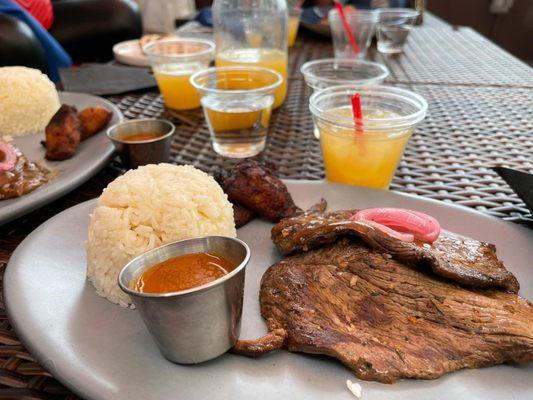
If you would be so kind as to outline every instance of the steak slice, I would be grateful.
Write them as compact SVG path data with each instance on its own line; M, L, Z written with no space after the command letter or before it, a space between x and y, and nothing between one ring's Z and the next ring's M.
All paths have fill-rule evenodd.
M504 363L520 364L533 361L533 307L529 302L514 294L498 291L474 291L460 287L406 266L360 243L353 243L346 240L292 257L271 266L262 278L260 294L261 312L269 326L269 335L256 341L239 340L233 352L251 356L257 356L281 347L291 351L328 355L338 359L362 379L390 383L402 378L433 379L459 369L484 367Z
M424 269L429 268L438 275L467 286L479 288L498 288L518 294L519 284L515 276L507 270L501 261L497 258L495 246L446 231L442 231L438 240L431 245L427 244L406 242L393 237L369 225L359 222L355 222L348 219L357 211L353 210L345 210L327 213L311 213L284 219L272 228L272 239L284 256L301 250L305 251L335 241L340 237L349 236L356 236L373 248L389 254L394 258L411 266Z

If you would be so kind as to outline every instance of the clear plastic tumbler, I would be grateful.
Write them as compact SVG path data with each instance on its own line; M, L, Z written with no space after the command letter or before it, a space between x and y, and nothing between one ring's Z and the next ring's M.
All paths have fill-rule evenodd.
M310 99L310 107L314 121L320 132L320 139L327 179L332 182L387 189L389 185L409 139L414 131L416 125L425 118L428 104L420 95L407 90L385 86L367 86L347 85L328 88L314 93ZM363 117L362 126L354 120L351 102L351 96L356 93L360 93Z
M361 59L365 57L368 48L375 31L375 28L378 21L378 13L373 10L354 10L345 12L347 20L359 48L359 52L355 54L353 49L350 44L339 13L334 7L329 13L329 20L331 29L335 58L345 59L348 58L356 58Z

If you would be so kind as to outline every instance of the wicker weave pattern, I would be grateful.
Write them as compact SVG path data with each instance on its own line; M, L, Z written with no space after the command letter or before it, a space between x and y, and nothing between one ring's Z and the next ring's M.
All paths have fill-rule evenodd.
M473 207L497 216L516 221L528 214L528 210L507 185L488 168L497 165L504 165L527 171L532 170L533 150L530 134L532 130L533 74L530 68L469 28L422 28L413 30L404 54L398 57L370 54L373 58L386 64L390 70L389 84L404 86L424 96L430 104L429 116L418 128L407 149L392 185L392 189ZM318 142L311 136L312 120L308 107L309 90L304 83L299 72L300 65L311 59L330 57L332 52L329 40L300 41L295 50L291 52L289 94L283 108L273 115L267 148L262 156L276 164L282 177L294 179L324 179L324 174ZM211 172L219 165L228 162L214 153L209 145L209 135L201 113L192 113L178 121L178 133L172 147L173 160L178 163L189 163ZM131 96L115 99L128 117L162 115L162 100L153 93L138 98Z
M532 111L533 107L533 75L530 69L470 29L423 28L412 31L405 54L399 57L384 57L378 54L370 54L386 64L392 72L388 83L409 88L424 96L430 105L429 115L419 127L411 140L391 186L395 190L473 207L493 215L516 221L524 219L528 212L523 204L489 168L495 165L505 165L533 173ZM299 67L306 60L333 56L329 40L314 39L300 40L290 53L289 94L284 106L273 114L267 148L262 157L274 162L283 178L318 180L324 177L319 143L312 135L312 120L308 108L309 91L300 76ZM10 326L0 298L0 399L78 399L39 366L21 344ZM165 115L161 98L155 92L111 98L129 118L168 116L177 123L177 131L172 147L173 162L193 164L208 172L229 161L216 155L211 148L208 132L200 111L177 116ZM18 243L37 226L63 209L98 195L105 186L123 171L115 161L82 187L42 209L0 228L0 281L7 260Z

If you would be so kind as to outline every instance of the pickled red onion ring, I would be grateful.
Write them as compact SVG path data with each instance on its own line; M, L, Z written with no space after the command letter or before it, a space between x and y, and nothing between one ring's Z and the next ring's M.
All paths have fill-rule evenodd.
M432 243L438 239L441 230L439 222L434 218L426 214L416 211L394 208L373 208L358 211L351 219L354 221L365 223L375 227L392 236L404 241L411 242L417 240L428 243Z
M9 144L0 140L0 172L7 172L11 170L15 167L17 156L15 149Z

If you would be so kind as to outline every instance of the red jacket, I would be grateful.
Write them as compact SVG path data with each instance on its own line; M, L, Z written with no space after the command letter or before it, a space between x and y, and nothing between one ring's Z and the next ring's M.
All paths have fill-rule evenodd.
M53 11L52 6L50 0L13 0L32 15L44 28L48 30L51 26L53 22Z

